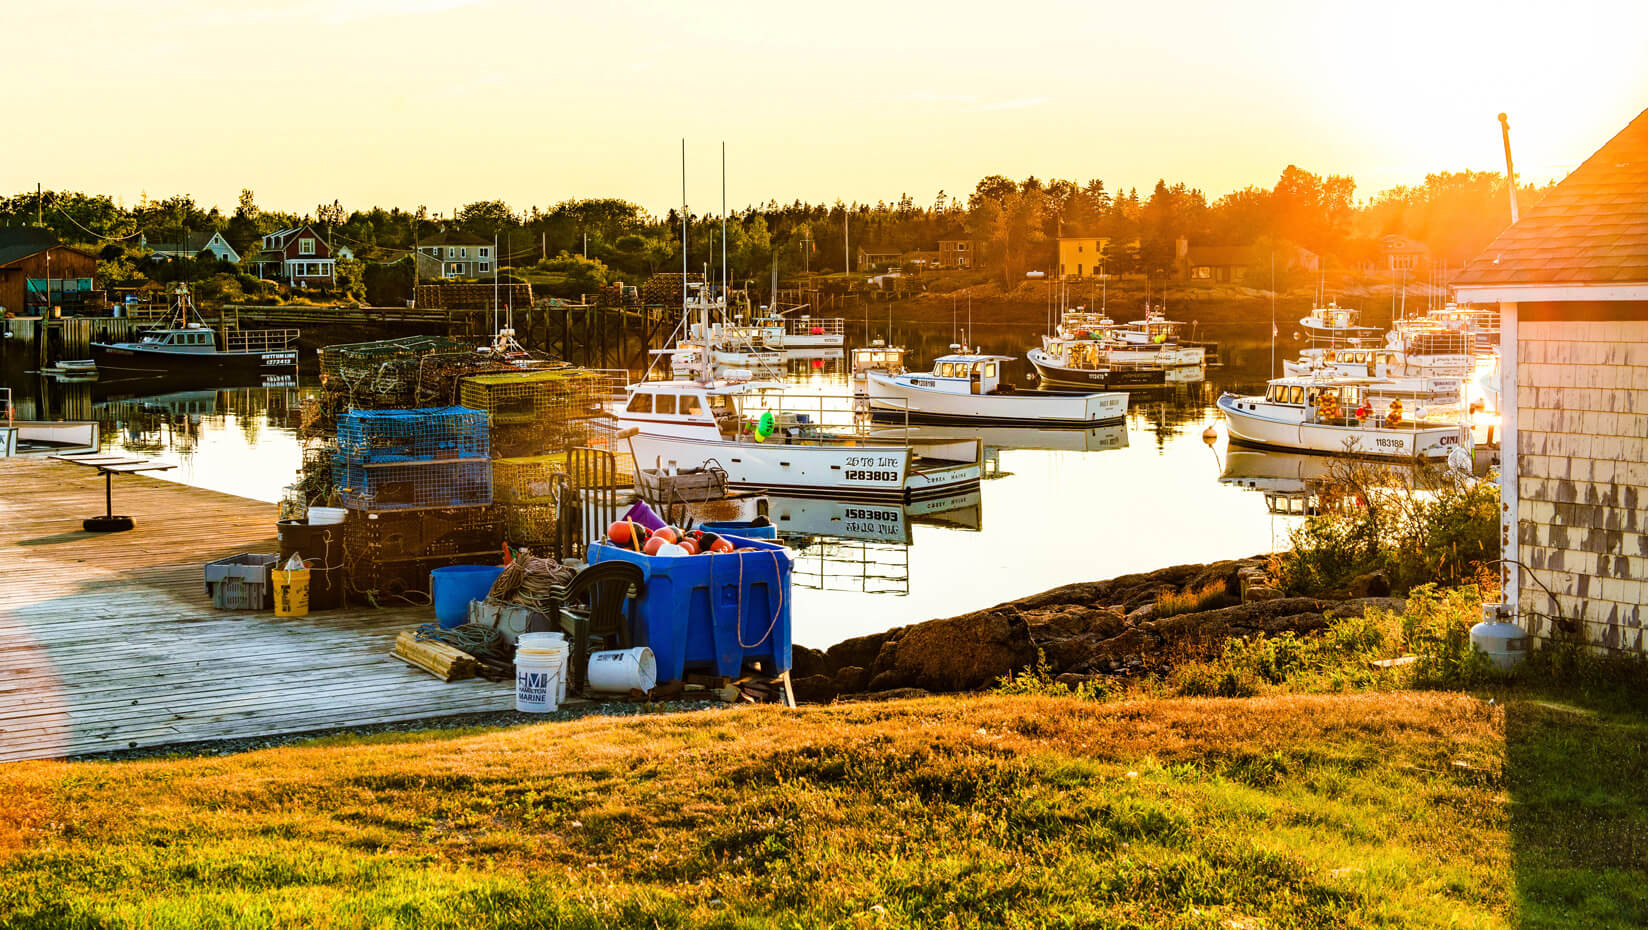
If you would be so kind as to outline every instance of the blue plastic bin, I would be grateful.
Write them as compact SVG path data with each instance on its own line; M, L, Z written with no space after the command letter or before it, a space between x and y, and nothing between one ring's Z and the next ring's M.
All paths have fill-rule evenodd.
M775 676L791 667L791 577L793 554L788 548L769 541L728 536L733 545L761 550L756 552L668 557L652 557L608 544L589 545L586 558L590 564L617 559L639 564L645 576L645 588L637 608L632 633L634 645L650 647L656 659L659 682L678 681L690 670L737 677L746 660L758 660Z
M492 584L503 571L503 566L490 565L456 565L432 569L430 576L430 594L437 621L442 628L456 627L468 621L470 600L486 600Z
M717 521L700 524L699 528L707 532L712 532L719 536L733 536L755 540L777 540L777 526L772 524L759 525L746 521Z

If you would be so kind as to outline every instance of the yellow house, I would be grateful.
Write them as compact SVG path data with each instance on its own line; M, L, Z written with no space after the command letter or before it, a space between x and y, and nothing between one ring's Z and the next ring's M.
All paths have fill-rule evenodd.
M1058 274L1062 277L1075 277L1096 276L1101 273L1106 250L1109 241L1107 237L1062 237L1058 238Z

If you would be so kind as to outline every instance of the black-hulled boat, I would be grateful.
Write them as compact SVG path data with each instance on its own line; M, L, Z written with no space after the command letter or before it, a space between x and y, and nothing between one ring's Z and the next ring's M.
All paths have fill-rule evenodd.
M179 285L170 312L153 328L145 331L136 342L91 343L93 357L98 371L154 374L216 372L272 373L294 371L298 363L298 329L226 331L221 335L206 325L195 309L186 286Z

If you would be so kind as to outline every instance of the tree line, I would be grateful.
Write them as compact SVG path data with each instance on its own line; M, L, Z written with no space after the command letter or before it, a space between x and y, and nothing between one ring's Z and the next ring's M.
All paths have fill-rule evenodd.
M1009 286L1029 270L1050 270L1058 236L1108 236L1107 272L1153 274L1172 269L1178 239L1197 245L1293 244L1319 254L1327 267L1352 267L1389 234L1406 236L1428 245L1436 260L1458 266L1482 248L1509 222L1506 182L1499 173L1470 171L1430 173L1421 184L1391 188L1359 203L1352 177L1323 176L1289 165L1271 187L1250 186L1211 200L1200 190L1160 180L1146 196L1133 189L1111 192L1101 180L982 178L964 200L940 190L931 203L916 203L908 193L892 204L770 202L729 213L725 247L732 279L762 283L774 269L787 278L798 272L838 273L848 266L848 250L931 251L941 239L972 239L982 266ZM497 200L471 202L447 217L422 207L345 209L337 200L304 213L262 209L248 188L228 214L181 194L124 207L108 195L49 191L0 198L0 225L44 224L65 241L93 245L111 261L140 242L177 242L186 231L217 230L248 260L264 233L310 222L336 247L345 245L367 262L395 262L446 231L497 239L503 267L571 268L585 281L634 280L682 266L680 217L675 209L660 217L618 198L577 199L521 210ZM719 217L701 214L690 216L686 263L691 270L720 269L722 247ZM1518 193L1526 207L1545 189L1525 185Z

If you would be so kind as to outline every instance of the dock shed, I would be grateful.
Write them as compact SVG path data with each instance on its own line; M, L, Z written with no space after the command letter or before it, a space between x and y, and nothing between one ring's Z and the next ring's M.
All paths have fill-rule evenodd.
M1648 651L1643 625L1648 589L1648 111L1644 111L1496 238L1454 281L1461 302L1497 303L1501 314L1502 544L1504 596L1516 620L1536 641L1567 633L1594 647L1637 653Z
M89 302L97 302L102 295L96 292L96 256L84 250L61 244L50 230L37 227L0 227L0 309L20 315L48 315L52 306L77 311Z

